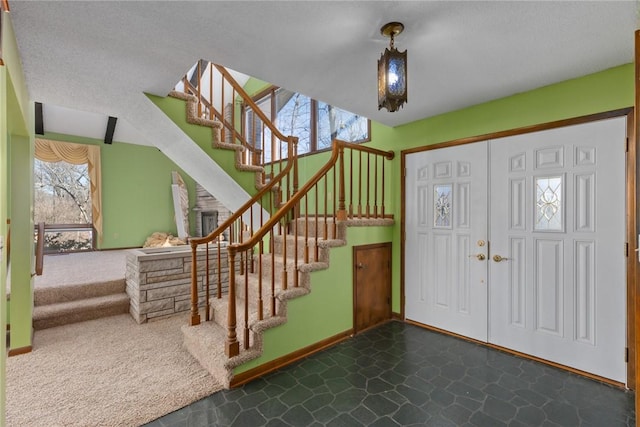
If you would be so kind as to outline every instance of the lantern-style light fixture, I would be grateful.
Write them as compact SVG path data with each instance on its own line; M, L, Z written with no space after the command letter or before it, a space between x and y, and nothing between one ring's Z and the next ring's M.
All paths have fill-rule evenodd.
M382 35L390 38L390 47L385 49L378 62L378 109L386 108L390 112L396 112L407 100L407 51L399 52L394 46L394 37L399 34L404 30L404 24L397 22L391 22L384 25L380 30Z

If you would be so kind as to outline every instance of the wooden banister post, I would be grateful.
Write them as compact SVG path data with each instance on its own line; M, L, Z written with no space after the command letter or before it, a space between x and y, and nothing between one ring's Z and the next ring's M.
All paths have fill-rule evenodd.
M239 341L237 340L236 327L236 302L235 265L236 249L232 246L228 246L229 272L228 301L228 313L227 338L225 344L225 354L229 357L233 357L239 355Z
M190 326L200 325L200 317L198 307L198 299L197 258L197 245L193 243L191 244L192 252L191 281L191 311Z
M340 144L339 151L339 204L337 214L337 220L343 221L347 219L347 215L345 203L345 181L344 158L344 147Z

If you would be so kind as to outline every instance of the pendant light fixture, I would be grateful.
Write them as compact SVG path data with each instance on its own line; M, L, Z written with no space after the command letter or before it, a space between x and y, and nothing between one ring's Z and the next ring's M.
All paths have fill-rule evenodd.
M381 29L381 34L386 37L390 37L390 47L385 49L378 62L378 109L386 108L390 112L396 112L407 100L407 51L399 52L394 46L394 37L399 34L404 30L404 24L397 22L391 22L384 25Z

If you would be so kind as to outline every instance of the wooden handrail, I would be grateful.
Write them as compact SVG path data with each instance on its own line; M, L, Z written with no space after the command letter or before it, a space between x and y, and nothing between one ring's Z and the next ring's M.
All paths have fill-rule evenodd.
M246 91L237 82L225 68L213 63L216 68L232 85L238 93L253 111L271 131L277 138L285 142L288 138L282 134L272 122L257 105Z
M43 275L43 268L44 246L45 223L41 222L37 224L37 241L35 255L35 274L39 276Z
M307 193L310 189L314 187L320 180L336 163L345 147L353 150L366 152L383 156L390 160L394 158L395 155L393 151L384 151L336 139L333 142L332 155L325 165L301 188L258 230L252 235L250 239L242 243L233 244L228 247L229 254L232 255L238 252L246 251L252 248L275 226L286 216Z

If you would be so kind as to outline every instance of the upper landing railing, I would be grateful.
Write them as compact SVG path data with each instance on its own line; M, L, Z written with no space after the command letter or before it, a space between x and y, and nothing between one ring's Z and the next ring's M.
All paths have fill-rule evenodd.
M198 100L197 113L199 117L220 122L222 126L220 138L222 143L242 146L244 149L241 153L242 164L249 166L265 166L265 148L261 144L268 146L269 152L274 151L284 154L277 157L268 156L270 167L263 174L259 187L266 184L275 175L282 171L286 167L287 159L293 159L284 155L289 151L295 137L283 135L271 120L256 104L252 98L243 88L226 68L200 59L191 72L183 77L176 89L195 96ZM242 110L243 106L254 112L250 123L243 117Z

